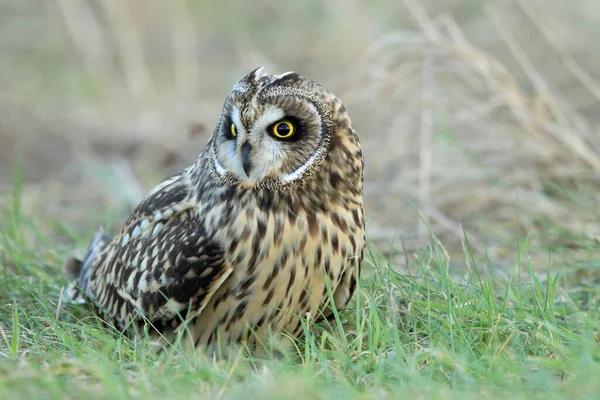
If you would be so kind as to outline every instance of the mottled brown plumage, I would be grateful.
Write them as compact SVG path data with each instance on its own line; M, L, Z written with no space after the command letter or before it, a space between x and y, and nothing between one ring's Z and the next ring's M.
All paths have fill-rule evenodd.
M270 333L287 332L295 336L302 332L301 320L308 312L315 320L330 313L326 281L330 280L335 307L344 308L355 290L357 271L362 262L365 242L362 194L363 176L363 159L360 145L344 106L335 95L313 82L294 73L270 76L257 69L239 81L226 100L219 124L195 164L160 184L147 195L126 222L121 232L112 239L99 230L82 261L70 259L64 269L76 279L66 292L69 300L91 299L98 313L121 328L133 331L146 321L152 323L153 331L166 335L186 326L193 346L215 349L215 345L245 340L250 343L260 342Z

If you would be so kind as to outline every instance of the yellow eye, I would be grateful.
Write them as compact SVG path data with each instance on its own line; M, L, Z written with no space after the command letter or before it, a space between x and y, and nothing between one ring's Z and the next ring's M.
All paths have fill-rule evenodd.
M292 122L285 120L287 121L282 121L277 123L273 126L272 133L275 137L283 139L289 138L293 135L295 131L295 127Z
M231 135L234 137L238 136L237 135L237 131L235 125L235 124L232 123L231 126L230 131L231 129Z

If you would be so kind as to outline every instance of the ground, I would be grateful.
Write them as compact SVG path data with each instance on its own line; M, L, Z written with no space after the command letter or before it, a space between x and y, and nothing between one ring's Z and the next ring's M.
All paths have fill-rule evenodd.
M599 391L598 302L600 295L600 105L599 62L600 8L595 0L510 0L499 2L470 0L284 2L275 8L270 2L126 0L78 1L5 0L0 2L0 227L0 393L9 398L290 398L459 398L590 398ZM224 361L182 354L176 348L158 357L143 340L131 341L99 323L85 306L63 306L58 300L66 281L59 268L71 251L84 249L99 223L114 231L145 192L163 178L192 162L215 127L226 94L236 80L260 64L277 74L292 69L327 86L345 102L363 143L366 169L365 190L369 251L357 296L333 323L314 325L309 318L295 351L260 356L237 352Z

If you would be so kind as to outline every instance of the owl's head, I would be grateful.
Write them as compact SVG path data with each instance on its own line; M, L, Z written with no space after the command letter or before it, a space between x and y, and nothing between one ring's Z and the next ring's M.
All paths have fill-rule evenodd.
M209 151L213 172L226 181L248 187L281 188L302 180L309 176L323 164L335 137L338 126L353 132L345 108L335 95L310 80L292 72L276 75L265 74L262 67L253 71L236 83L226 100L220 121L210 142Z

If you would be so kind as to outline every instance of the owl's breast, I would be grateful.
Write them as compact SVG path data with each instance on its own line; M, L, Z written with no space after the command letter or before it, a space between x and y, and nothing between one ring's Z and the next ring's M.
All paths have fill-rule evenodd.
M302 330L301 320L308 312L314 320L320 318L328 298L328 285L334 294L341 293L340 302L345 304L354 290L347 285L354 285L355 270L362 257L364 245L364 235L362 223L362 208L325 213L321 212L312 214L302 209L295 213L284 210L279 212L268 212L255 208L251 210L247 208L231 214L229 222L220 226L215 232L215 239L226 252L227 257L233 266L233 272L213 297L196 322L197 345L211 344L217 336L231 341L242 340L249 326L261 337L268 332L278 332L285 330L297 336ZM209 216L208 220L218 218Z

